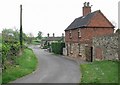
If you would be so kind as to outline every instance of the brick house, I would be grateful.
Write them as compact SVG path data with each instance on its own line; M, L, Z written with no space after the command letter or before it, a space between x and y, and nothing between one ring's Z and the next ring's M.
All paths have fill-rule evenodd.
M114 27L110 21L105 17L103 13L99 10L92 12L91 11L91 7L89 3L90 2L85 2L83 8L83 16L76 18L65 30L65 39L67 54L68 56L78 58L84 60L92 61L92 41L93 37L107 35L114 33Z
M48 36L51 34L48 33L46 38L42 39L41 41L41 45L42 49L45 45L51 45L51 43L56 42L64 42L64 34L62 32L62 36L56 37L54 33L53 32L53 36Z

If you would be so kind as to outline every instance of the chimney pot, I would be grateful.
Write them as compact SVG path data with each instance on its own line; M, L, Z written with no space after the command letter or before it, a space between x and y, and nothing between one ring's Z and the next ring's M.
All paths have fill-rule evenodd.
M55 37L55 34L53 32L53 37Z
M88 2L87 2L87 6L88 8L90 3Z
M62 33L62 37L64 37L64 33Z
M86 5L86 1L84 4L84 8Z
M49 33L47 34L48 36L49 38Z

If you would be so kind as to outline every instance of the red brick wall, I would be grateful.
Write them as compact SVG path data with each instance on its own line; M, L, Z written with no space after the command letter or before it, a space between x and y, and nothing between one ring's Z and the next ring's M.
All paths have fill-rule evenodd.
M70 31L66 31L65 34L65 41L68 42L78 42L78 29L73 30L71 32L72 38L70 38Z
M75 42L75 43L79 41L79 39L80 39L80 42L91 41L92 41L92 38L96 36L108 35L113 33L113 29L111 28L80 28L81 34L81 38L79 38L78 37L78 29L73 30L71 31L72 37L73 38L70 38L69 33L69 31L66 31L65 34L65 41L68 42Z
M96 36L108 35L113 33L113 29L111 28L84 28L86 29L81 29L81 37L80 41L82 42L87 41L92 41L92 38Z
M70 42L69 33L69 31L65 31L65 42Z
M112 25L109 21L103 14L103 13L100 12L102 11L100 11L96 12L96 13L92 19L91 20L88 26L97 27L111 27Z
M72 41L74 42L78 42L78 29L74 30L72 32Z

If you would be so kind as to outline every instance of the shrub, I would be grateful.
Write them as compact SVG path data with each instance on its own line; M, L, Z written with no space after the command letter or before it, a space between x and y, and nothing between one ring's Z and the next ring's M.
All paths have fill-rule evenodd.
M6 43L5 43L3 44L2 45L2 63L4 63L4 61L5 61L10 50L10 45Z
M56 43L52 43L51 46L52 52L54 52L56 54L62 54L63 52L63 48L65 47L65 43L61 42L54 42Z
M10 42L6 43L3 43L2 46L2 61L3 69L7 67L6 66L5 62L11 62L11 63L16 61L13 60L14 56L18 55L20 50L20 44L18 42L14 43L8 43Z
M50 46L46 45L42 48L45 49L50 48L48 47Z

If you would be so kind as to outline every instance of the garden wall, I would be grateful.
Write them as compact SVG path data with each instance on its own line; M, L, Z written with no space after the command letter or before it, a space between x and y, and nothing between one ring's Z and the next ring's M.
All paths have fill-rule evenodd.
M94 37L93 40L93 60L118 60L118 34L114 34L110 35L97 37Z

